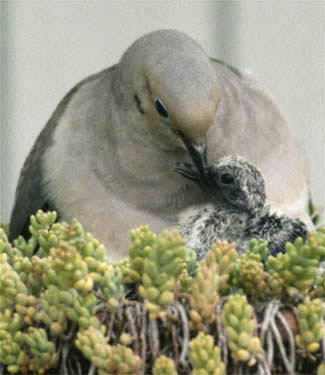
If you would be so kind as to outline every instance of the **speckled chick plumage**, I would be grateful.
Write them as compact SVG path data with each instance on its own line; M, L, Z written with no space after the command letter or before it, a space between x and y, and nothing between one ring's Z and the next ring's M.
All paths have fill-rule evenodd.
M210 196L211 202L207 204L192 207L184 211L178 218L179 230L182 236L187 239L187 246L195 251L199 259L203 258L206 253L217 240L226 240L236 242L238 251L242 252L249 248L249 241L253 238L262 238L269 241L269 253L273 255L283 251L285 243L293 240L299 236L305 237L307 232L306 225L300 220L278 215L270 212L270 208L265 204L266 200L265 187L263 176L257 168L240 157L231 156L223 158L207 168L207 175L205 179L200 178L199 172L191 164L183 163L178 163L178 171L186 177L198 183L205 192Z

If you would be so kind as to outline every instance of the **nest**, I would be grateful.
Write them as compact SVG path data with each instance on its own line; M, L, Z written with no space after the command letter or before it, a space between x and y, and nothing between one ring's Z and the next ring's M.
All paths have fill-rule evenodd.
M191 374L195 375L248 374L265 375L278 374L325 374L324 275L319 266L325 259L325 227L309 235L305 242L301 238L286 245L286 252L275 257L268 257L266 240L252 240L249 249L243 255L236 252L235 245L225 241L216 243L199 264L185 247L185 243L177 232L154 235L146 226L132 231L128 258L117 264L108 264L104 247L75 221L71 224L55 222L56 214L39 212L31 221L31 238L27 241L21 238L10 244L4 230L0 229L0 342L2 369L0 374L38 374L141 375L172 375Z
M133 352L142 359L142 365L137 374L151 374L153 365L156 359L162 355L173 359L177 370L177 374L191 374L192 369L189 357L189 342L198 334L189 330L189 311L188 296L184 294L181 298L169 307L164 319L150 319L145 304L135 301L128 301L114 312L108 313L104 304L97 306L97 314L101 322L107 326L105 337L111 345L121 343L120 339L123 333L127 333L132 341L129 345ZM264 357L247 363L234 361L231 357L227 339L221 319L223 306L227 300L227 296L218 301L215 307L215 321L206 326L206 332L214 337L215 344L220 347L222 360L225 366L225 374L256 374L260 375L283 374L295 375L300 374L316 374L321 360L310 354L303 356L295 342L295 336L298 332L298 322L296 308L292 305L284 305L277 301L259 304L255 306L254 317L256 321L256 335L260 340L264 348ZM61 358L58 368L47 372L49 374L72 375L93 375L97 373L95 366L81 356L71 344L78 328L73 324L63 341ZM325 337L322 337L322 358L325 358Z

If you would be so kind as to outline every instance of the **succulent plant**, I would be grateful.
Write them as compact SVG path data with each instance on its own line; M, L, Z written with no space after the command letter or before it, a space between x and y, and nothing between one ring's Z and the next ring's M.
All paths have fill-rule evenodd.
M13 254L13 249L11 245L8 240L7 234L4 228L0 227L0 254L4 254L3 253L7 254L8 257L11 257Z
M319 298L323 300L325 299L325 270L321 271L323 272L320 272L316 279L313 290L309 294L311 298Z
M9 224L2 222L0 222L0 239L1 237L1 232L2 230L4 234L8 237L9 235Z
M230 295L221 316L222 322L224 326L232 356L235 360L253 363L255 358L262 360L263 358L263 349L260 341L258 337L255 337L256 324L253 318L253 309L251 305L247 303L246 296L237 294L238 295Z
M57 284L60 289L66 289L76 287L86 293L93 288L92 282L86 290L84 290L84 281L88 273L88 268L87 264L83 259L75 246L69 244L68 242L60 241L58 248L52 248L50 251L50 257L45 270L45 274L42 281L47 285ZM80 281L83 285L78 288L78 287Z
M322 320L325 313L325 309L320 299L315 299L311 300L309 296L305 298L303 303L299 304L297 308L297 312L299 328L299 333L296 337L296 342L299 348L301 353L305 356L309 353L313 353L317 352L320 348L320 342L321 338L325 336L324 328L322 325Z
M314 360L314 371L321 356L320 349L324 311L324 270L321 262L325 262L325 227L308 234L305 243L300 238L293 244L287 244L285 254L267 258L267 241L253 239L244 255L238 255L233 244L223 241L217 242L208 253L204 261L197 263L194 252L187 251L184 242L176 232L155 235L145 226L131 232L132 244L129 249L129 257L116 264L109 264L104 247L90 234L85 232L78 221L55 223L56 214L39 212L31 220L29 241L20 237L11 245L4 230L0 225L0 340L1 362L9 373L45 373L51 368L68 370L70 358L65 354L72 341L80 349L80 353L91 362L99 374L136 374L147 369L155 375L177 373L176 363L189 366L183 347L176 347L187 337L197 334L191 341L189 357L194 374L223 374L226 370L220 359L220 352L209 332L215 333L215 323L220 328L221 324L215 308L221 294L225 302L221 318L233 359L251 365L257 360L262 361L264 353L259 339L252 307L239 292L243 292L259 307L254 294L264 303L273 304L265 299L276 298L296 305L302 296L309 294L297 308L299 327L296 339L299 355ZM182 361L161 355L152 363L151 351L157 343L162 352L169 355L171 345ZM136 291L129 302L124 289L124 283L135 283ZM170 336L170 324L178 336L166 345L163 327ZM158 337L148 331L152 323L157 323ZM166 318L161 322L149 322L146 313L147 309L151 318ZM131 344L136 352L146 356L145 363L132 351ZM323 374L325 366L323 362L318 368L318 375ZM82 365L89 372L89 362L82 360ZM144 321L146 325L140 333L135 333ZM255 313L260 319L260 312L256 308ZM189 319L190 331L185 325Z
M266 263L267 264L267 268L270 274L277 274L283 281L285 292L290 296L296 294L306 295L309 291L311 287L315 282L318 273L317 269L319 261L318 256L314 257L312 255L316 250L317 246L309 244L308 239L305 244L303 240L300 236L294 243L287 243L285 246L285 253L280 253L275 257L269 256Z
M262 258L259 253L251 252L245 252L238 260L236 270L234 275L232 279L233 285L237 287L242 289L247 295L255 299L263 299L266 292L266 287L268 279L268 276L264 269L264 266L262 262Z
M87 359L88 359L99 369L98 374L105 375L103 374L111 375L115 374L120 375L126 375L128 374L133 375L137 374L141 367L141 361L140 357L136 356L130 348L120 344L113 346L108 345L102 331L93 327L90 327L86 330L78 333L75 344Z
M66 291L62 291L55 290L55 286L51 287L41 297L41 302L45 313L47 310L46 301L49 305L49 309L52 309L57 312L52 313L56 322L57 320L56 316L60 317L60 310L64 311L69 320L79 323L79 330L86 329L90 326L99 327L99 322L95 314L95 310L97 299L93 293L89 293L85 295L80 294L76 289L72 288Z
M46 332L43 328L39 328L29 327L28 332L24 334L24 342L27 346L30 353L31 357L28 362L28 369L31 371L36 371L41 374L44 373L48 369L55 366L55 365L58 360L58 355L56 349L55 343L49 340Z
M140 282L142 278L143 272L143 263L145 258L148 254L149 249L153 246L156 241L157 236L149 230L148 226L142 226L137 229L131 231L131 238L132 244L129 248L128 251L130 263L129 270L126 275L127 279L127 282Z
M71 307L72 303L68 303L66 301L71 298L70 295L70 291L62 291L54 285L52 285L43 292L41 296L40 301L41 310L37 314L37 321L42 322L49 327L51 336L57 336L62 335L65 331L67 327L68 323L67 309L67 305Z
M20 369L27 365L29 358L28 354L23 350L24 340L24 335L21 331L22 323L22 319L18 313L13 313L10 309L6 308L0 312L0 342L1 362L8 366L8 373L16 373L20 371Z
M262 296L264 293L264 297L267 298L271 297L277 299L281 298L285 293L284 292L285 290L284 281L280 275L279 273L273 272L271 273L265 272L266 281L265 282L265 290L263 294L262 292Z
M10 264L6 263L0 263L0 306L1 310L6 308L10 308L15 305L18 294L22 294L27 295L27 289L25 285L21 280L17 272L12 268Z
M214 261L218 264L219 282L219 291L223 292L230 289L228 283L231 273L235 266L235 261L238 256L238 254L235 248L235 243L230 243L227 241L217 241L212 247L209 253L212 253L214 256ZM210 256L206 258L209 266L209 259L213 260L213 257Z
M150 313L150 318L164 317L165 313L165 309L174 301L175 296L174 291L177 280L186 266L187 256L187 251L184 246L185 242L176 231L171 233L165 231L158 235L151 247L147 246L143 261L143 272L139 289L139 295L143 298Z
M190 351L189 356L193 370L193 375L221 375L225 374L225 368L223 363L221 360L220 351L219 347L214 345L214 341L212 335L207 335L201 332L193 339L192 339L189 345L190 347Z
M103 262L97 269L97 275L100 275L97 282L102 292L103 296L107 301L107 307L108 311L114 310L123 302L124 298L124 286L122 282L123 280L123 274L120 268Z
M121 334L119 339L120 343L126 346L128 346L134 341L134 337L129 334L124 332L124 333Z
M175 366L175 362L171 359L163 355L161 355L155 360L152 372L153 375L177 375L177 372Z
M8 366L8 373L26 372L30 372L42 374L48 369L55 366L58 360L58 356L56 347L54 343L48 339L46 331L42 328L29 327L26 333L21 332L22 323L19 318L19 314L14 312L13 317L8 309L2 314L0 314L1 321L0 328L0 337L1 361Z
M31 259L27 257L23 256L23 255L18 249L13 247L9 242L7 237L4 231L0 228L0 264L10 264L10 266L18 275L21 280L24 284L27 280L32 268L31 263Z
M263 239L258 239L252 238L249 243L249 247L248 252L252 253L259 254L261 258L257 258L263 260L267 257L268 253L268 241Z
M190 328L193 330L205 330L208 324L213 322L215 318L215 306L219 298L218 290L219 284L219 280L218 265L212 253L208 253L206 260L201 261L197 270L197 273L190 290L190 296L189 301L190 309L189 313L190 319Z
M178 278L179 287L179 291L182 293L190 293L191 289L192 286L194 281L194 277L190 276L190 275L187 270L188 269L184 269L181 273Z
M322 227L321 227L316 231L308 233L306 242L308 246L308 251L306 248L306 255L312 258L318 259L320 263L321 262L325 261L325 226L324 226Z
M42 254L43 249L40 242L40 237L42 237L42 233L47 233L49 229L54 223L57 217L56 211L44 213L43 211L39 210L35 215L31 215L30 222L29 231L31 235L30 239L27 242L21 235L13 242L15 247L26 257L32 257L35 253L37 249L39 253L38 255ZM38 249L37 248L38 245L40 245Z

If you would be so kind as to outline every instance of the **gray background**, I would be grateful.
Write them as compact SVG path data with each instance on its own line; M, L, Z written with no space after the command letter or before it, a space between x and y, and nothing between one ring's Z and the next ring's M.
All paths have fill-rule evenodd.
M82 78L117 62L125 49L138 37L150 31L162 28L173 28L187 33L199 42L209 55L222 59L236 66L250 71L263 81L288 117L302 149L306 152L310 168L311 189L316 203L325 204L324 159L325 136L324 81L324 25L325 1L319 1L157 1L69 1L1 1L1 98L0 189L1 221L8 221L14 198L15 187L22 164L38 134L65 93Z

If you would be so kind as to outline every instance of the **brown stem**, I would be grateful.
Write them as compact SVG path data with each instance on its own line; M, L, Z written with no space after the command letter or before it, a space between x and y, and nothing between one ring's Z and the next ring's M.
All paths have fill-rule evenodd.
M266 335L267 345L267 362L270 368L271 369L272 369L274 352L273 337L272 332L273 331L269 330Z
M187 365L186 361L186 357L188 352L189 342L190 337L188 320L184 307L178 302L176 302L175 305L176 308L182 321L183 335L182 349L180 357L180 362L183 366Z
M225 334L224 333L224 329L221 321L222 307L224 302L226 301L225 298L221 298L216 305L215 309L216 321L216 325L218 337L218 344L221 349L222 360L224 364L225 368L225 371L227 371L228 359L228 355L227 338Z
M273 301L269 303L265 311L264 315L264 319L262 323L261 328L260 336L262 347L264 344L265 336L269 327L272 317L279 307L278 306L278 302L275 302Z
M134 350L136 355L139 355L139 347L138 336L137 332L130 308L131 307L126 307L125 309L125 313L127 318L129 327L133 338L134 346Z
M176 368L178 367L179 359L179 347L177 339L176 328L176 327L173 323L171 326L172 341L173 345L174 359L176 367Z
M87 375L93 375L94 374L96 370L96 366L93 364L92 363L90 367Z
M61 347L60 350L62 349L61 354L61 361L60 372L64 375L68 375L69 373L69 371L67 367L67 360L69 351L71 344L71 343L67 342L69 343L64 344L62 348Z
M292 366L293 369L295 369L296 363L296 358L295 353L296 351L295 340L291 330L287 322L287 321L283 315L280 311L278 311L276 316L279 320L284 328L286 332L287 337L289 342L290 352L290 362Z
M154 360L158 357L160 348L159 332L158 329L157 320L155 319L149 319L149 335L150 341L149 339L151 349L152 351L153 360Z
M113 312L111 312L110 316L110 320L108 325L108 329L106 337L107 344L110 340L112 335L114 322L115 321L116 313L114 310Z
M294 369L287 356L285 348L280 334L276 325L275 320L273 317L271 320L271 327L275 340L276 341L280 351L281 357L288 373L288 375L295 375Z
M147 341L146 337L147 333L147 312L146 307L143 303L142 315L142 319L141 320L142 324L141 331L141 348L142 368L142 374L144 375L146 370L146 359Z
M71 341L71 340L75 334L76 332L77 324L74 322L73 321L70 329L67 335L63 336L62 337L62 341Z
M264 375L271 375L271 371L269 366L265 358L264 358L261 360L258 359L258 360L262 367L264 371Z

